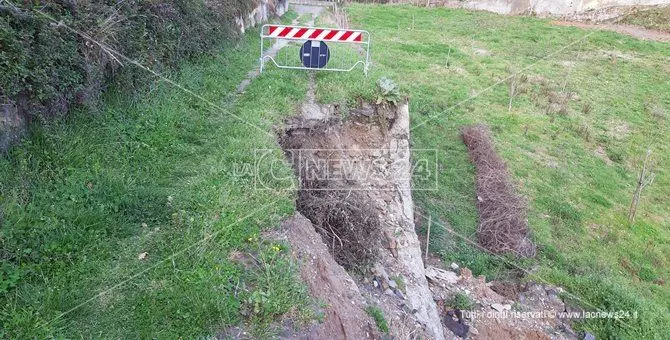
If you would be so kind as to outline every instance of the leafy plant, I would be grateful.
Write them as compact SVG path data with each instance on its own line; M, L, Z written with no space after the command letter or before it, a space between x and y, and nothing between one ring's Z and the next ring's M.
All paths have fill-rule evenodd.
M14 288L19 281L20 275L18 270L12 266L7 263L3 263L0 267L0 296L5 293L9 292L9 289Z
M528 90L528 76L522 73L519 73L515 68L509 67L508 72L512 74L507 80L508 87L509 93L508 112L510 112L512 108L513 99L520 94L526 93Z
M448 302L448 305L456 309L465 310L470 310L474 307L474 303L468 296L464 294L459 292L459 293L454 294Z
M407 291L406 290L406 284L402 276L391 276L390 279L394 281L397 285L398 289L403 292Z
M33 11L33 2L19 2L15 5L0 7L0 97L3 102L16 103L20 111L30 115L29 122L41 117L52 117L67 113L78 106L96 107L101 94L109 85L136 92L154 78L146 76L146 72L126 62L120 54L162 73L176 69L183 60L212 52L221 47L221 42L236 36L235 17L242 13L249 13L254 3L247 1L228 1L218 6L208 6L202 1L192 0L155 2L51 1L36 8L40 13ZM91 39L85 39L66 27L86 34ZM47 15L60 23L52 22Z
M374 319L377 326L380 331L384 333L388 333L389 331L388 325L383 313L383 312L379 307L375 306L368 306L365 310L367 314L371 316Z
M398 85L392 80L385 77L381 77L377 82L377 89L378 91L376 104L380 105L386 103L397 105L401 98L400 90Z

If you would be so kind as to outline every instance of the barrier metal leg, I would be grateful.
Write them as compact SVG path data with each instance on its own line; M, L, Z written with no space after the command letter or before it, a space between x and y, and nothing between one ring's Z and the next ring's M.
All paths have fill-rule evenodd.
M264 39L261 36L260 43L260 54L259 63L260 65L259 70L259 74L263 72L264 61L263 56Z

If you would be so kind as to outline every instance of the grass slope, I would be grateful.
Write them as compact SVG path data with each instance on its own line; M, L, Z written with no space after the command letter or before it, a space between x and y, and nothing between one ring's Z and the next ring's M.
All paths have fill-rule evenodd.
M266 174L270 164L276 176L293 176L274 139L272 126L294 112L295 104L303 100L307 79L306 74L270 71L253 82L242 96L234 95L235 87L256 64L258 32L253 30L240 42L223 46L222 52L183 66L174 80L225 109L224 113L159 80L148 90L136 97L110 91L99 113L81 112L34 128L29 139L0 160L0 259L0 338L64 337L69 338L170 338L214 335L225 327L246 322L261 332L276 315L301 311L308 298L286 256L283 246L259 241L259 233L293 212L293 196L288 191L254 190L255 149L273 150L258 167ZM230 258L233 252L252 253L259 262L246 267ZM285 184L265 175L261 177L271 189ZM234 119L231 112L259 128ZM143 261L137 258L143 251L149 254Z
M586 320L579 327L604 337L661 338L670 333L670 290L664 285L670 274L669 190L670 140L667 136L670 108L670 44L644 42L614 33L553 26L546 20L526 17L507 17L481 12L401 6L356 5L348 7L351 26L372 32L373 70L365 82L357 71L349 74L319 73L317 94L320 100L354 106L358 97L373 99L374 82L383 75L395 79L410 97L413 148L439 150L439 190L413 192L420 209L474 241L477 222L473 179L474 171L459 135L460 125L483 122L491 126L499 153L505 159L521 190L530 200L529 222L539 247L538 259L517 264L534 269L534 276L561 285L588 303L609 311L628 311L631 317L621 321L602 319ZM509 266L435 227L431 232L431 249L448 261L456 261L492 278L508 274ZM629 225L626 216L641 160L647 148L651 148L657 161L655 182L644 190L636 222ZM524 93L515 97L508 112L509 88L505 78L518 72L527 75Z

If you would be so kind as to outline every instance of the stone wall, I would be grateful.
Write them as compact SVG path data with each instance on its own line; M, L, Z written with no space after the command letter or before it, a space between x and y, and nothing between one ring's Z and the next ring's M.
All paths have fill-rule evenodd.
M428 0L424 1L420 0L389 0L388 3L410 3L421 6L427 6L461 8L476 10L483 10L503 14L527 14L532 13L543 16L562 16L576 14L594 10L601 10L614 7L649 6L660 5L670 5L670 0Z
M247 14L241 15L236 18L236 23L241 33L244 33L247 28L254 27L267 21L274 16L282 16L288 9L289 4L288 0L262 0L257 7Z

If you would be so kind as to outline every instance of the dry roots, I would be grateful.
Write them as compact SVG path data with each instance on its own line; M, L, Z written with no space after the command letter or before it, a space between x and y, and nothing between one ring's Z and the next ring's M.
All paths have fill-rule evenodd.
M536 249L529 237L529 230L527 220L527 207L525 199L517 193L516 189L510 180L508 171L504 162L495 152L488 127L481 125L467 126L461 129L462 138L469 150L470 158L476 168L476 178L477 204L479 215L479 224L477 232L478 243L487 249L495 253L511 252L524 257L534 257Z
M370 206L354 192L331 190L312 191L303 189L300 193L297 203L298 210L312 222L335 258L336 262L346 269L363 270L374 263L378 254L378 243L381 238L380 223Z

